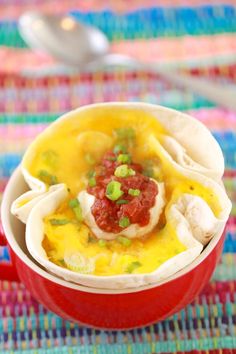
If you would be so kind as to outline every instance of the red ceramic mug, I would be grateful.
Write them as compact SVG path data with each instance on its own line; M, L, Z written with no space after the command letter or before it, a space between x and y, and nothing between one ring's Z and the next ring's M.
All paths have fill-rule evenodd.
M68 282L48 273L35 262L27 251L24 236L24 226L10 212L11 203L27 189L19 168L12 174L4 194L1 211L3 231L5 235L5 240L9 247L12 261L11 266L0 265L0 279L21 280L34 297L47 308L62 317L92 327L107 329L127 329L147 325L163 319L179 310L191 302L208 282L215 268L222 251L224 236L222 232L215 236L197 259L182 270L161 283L133 289L118 290L94 289Z

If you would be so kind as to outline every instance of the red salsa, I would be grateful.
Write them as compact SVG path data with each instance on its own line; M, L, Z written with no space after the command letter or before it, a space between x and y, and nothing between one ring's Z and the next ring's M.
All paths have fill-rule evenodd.
M130 156L126 154L119 158L122 153L107 152L104 156L100 165L96 166L93 172L92 183L87 187L87 192L95 196L95 201L91 209L92 213L99 228L106 232L119 233L128 225L137 223L140 226L144 226L148 224L150 219L150 208L154 207L156 195L158 194L158 188L156 183L148 177L142 174L143 170L142 166L139 164L133 163ZM110 200L107 196L107 186L113 181L117 181L116 185L120 186L120 194L123 193L115 200ZM118 166L124 166L123 161L127 161L125 167L132 171L132 174L122 177L118 177L116 172Z

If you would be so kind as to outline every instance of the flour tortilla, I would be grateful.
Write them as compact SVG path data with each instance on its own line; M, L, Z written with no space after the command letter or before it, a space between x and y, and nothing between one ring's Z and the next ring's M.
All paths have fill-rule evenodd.
M63 125L65 121L70 122L72 128L75 127L80 119L86 119L86 113L93 113L95 120L97 116L106 115L109 117L109 112L113 112L117 109L117 115L123 116L122 109L140 112L145 112L156 118L166 130L168 135L174 139L185 151L185 157L190 158L196 166L194 170L201 172L201 168L204 174L218 181L222 178L224 171L224 160L222 152L218 144L208 129L202 123L188 115L171 109L166 108L161 106L143 103L115 102L103 103L84 106L68 113L59 118L40 134L33 142L27 150L22 161L22 168L26 181L32 189L37 188L37 182L27 176L27 166L35 157L36 148L42 139L46 138L51 139L55 129ZM171 142L166 142L166 149ZM186 164L186 168L193 169Z
M224 190L221 186L221 180L224 170L224 161L220 147L206 127L198 121L189 116L173 110L158 106L140 103L105 103L82 107L66 114L52 124L42 133L38 136L30 146L24 156L21 167L25 179L32 191L28 192L13 203L12 213L26 223L26 241L29 251L36 260L49 271L67 280L88 286L98 288L117 289L137 287L147 284L156 283L165 279L191 263L201 252L203 247L209 240L209 232L212 237L223 230L231 209L231 204ZM63 125L65 120L70 122L71 126L75 126L79 119L86 119L86 112L93 112L95 120L97 114L108 114L112 110L119 109L119 114L121 108L148 112L158 120L167 131L168 136L163 139L161 143L153 136L149 137L150 149L161 154L168 160L170 164L185 176L197 181L203 185L212 189L219 199L222 209L219 216L210 219L210 225L202 225L202 230L198 230L197 239L192 232L192 224L186 217L186 209L179 206L184 201L176 201L176 205L169 209L167 217L171 219L175 224L179 239L186 246L187 250L170 259L153 272L148 274L128 274L113 276L96 276L85 274L80 274L60 267L49 261L41 244L44 236L43 231L43 218L54 212L67 195L66 186L57 185L48 191L45 184L29 174L28 166L35 157L37 145L45 138L51 139L55 128ZM28 197L30 201L29 205L17 206L22 197ZM199 200L190 201L194 204L199 205ZM188 211L187 215L192 214Z
M207 206L202 204L198 201L202 198L195 199L193 206L192 204L191 214L194 214L196 219L196 225L201 219L206 225L209 220L216 226L212 229L205 228L205 232L194 234L194 237L198 239L203 245L207 244L221 226L225 225L229 216L231 209L232 205L222 185L210 178L205 176L194 168L195 169L188 169L177 163L168 152L153 135L150 135L148 143L151 153L152 152L162 160L169 164L170 166L184 176L191 180L195 181L199 183L203 186L212 190L215 194L221 206L221 211L217 219L210 210L205 207ZM192 202L190 198L185 199L184 204L188 204ZM193 210L197 208L197 213Z
M187 206L190 205L189 198L193 205L205 208L205 211L210 209L202 199L196 196L185 194L180 197L170 208L166 216L168 222L175 227L176 233L180 241L186 248L186 250L169 259L153 272L144 274L127 274L111 276L99 276L87 274L82 274L60 267L49 260L42 246L42 242L44 238L44 225L43 221L44 217L53 213L61 203L65 200L67 193L66 189L56 189L39 201L33 208L28 218L26 226L26 242L28 250L37 262L50 272L66 280L90 287L108 289L117 289L132 288L154 283L158 284L191 263L195 259L198 257L202 250L207 237L212 237L223 231L225 225L226 219L219 219L214 216L206 222L204 218L198 220L196 214L191 215L191 207L190 212L186 213L186 208L182 206L187 202ZM219 198L223 196L223 189L215 182L208 181L209 185ZM229 208L227 198L222 198L221 204L226 218L225 210ZM196 222L198 227L197 240L193 232Z

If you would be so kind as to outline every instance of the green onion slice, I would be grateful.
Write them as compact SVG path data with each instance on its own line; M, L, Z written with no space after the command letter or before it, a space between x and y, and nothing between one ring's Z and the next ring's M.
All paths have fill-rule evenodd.
M123 228L125 228L129 226L130 225L130 221L128 217L122 217L119 221L119 226Z
M90 179L89 177L88 184L90 187L95 187L96 185L96 181L95 177L91 177Z
M98 241L98 245L101 247L106 247L107 243L107 241L103 239L101 239Z
M68 204L69 204L69 206L73 211L75 215L77 220L80 222L84 221L83 220L82 211L79 201L75 198L75 199L70 200Z
M131 240L123 236L118 236L117 239L117 241L121 244L126 247L130 246L132 242Z
M68 268L73 271L80 273L88 274L93 272L95 268L95 265L93 260L88 258L84 256L78 252L71 254L69 254L64 256L64 261L67 267Z
M87 176L88 178L95 177L96 173L94 170L89 170L87 174Z
M62 267L66 267L66 265L64 259L58 259L57 261L58 265L60 265Z
M143 265L138 261L133 261L135 262L130 263L127 268L126 271L128 273L132 273L133 271Z
M69 222L70 224L70 220L66 219L57 219L54 218L49 220L51 224L51 225L55 225L59 226L68 224Z
M77 207L73 209L73 210L78 221L81 222L83 221L82 210L80 206Z
M127 164L123 164L123 165L118 166L115 171L114 174L116 177L120 177L122 178L131 176L135 175L135 171L133 169L129 168Z
M90 243L96 243L97 241L95 237L94 237L90 234L89 233L87 242Z
M117 181L112 181L110 182L109 182L106 188L106 197L111 200L114 201L119 199L124 193L121 189L121 183Z
M121 163L131 163L131 156L128 154L119 154L117 158L117 161Z
M139 189L134 189L130 188L128 191L128 194L132 196L139 196L141 192Z
M71 209L72 207L72 209L79 206L80 204L77 198L73 199L71 199L68 204Z
M144 164L144 166L143 175L148 176L146 177L153 178L154 176L154 168L153 161L149 160L146 160Z
M128 140L126 141L134 140L136 136L134 129L131 127L123 127L115 130L115 133L118 140Z
M56 176L51 174L46 170L40 170L38 174L39 179L45 183L49 185L54 185L58 183L58 180Z
M113 152L117 154L121 152L125 154L127 151L126 147L124 145L120 144L116 144L114 147Z
M106 158L106 159L110 161L116 161L117 160L116 157L111 156Z
M130 202L127 200L121 199L117 201L116 204L120 205L124 204L128 204Z

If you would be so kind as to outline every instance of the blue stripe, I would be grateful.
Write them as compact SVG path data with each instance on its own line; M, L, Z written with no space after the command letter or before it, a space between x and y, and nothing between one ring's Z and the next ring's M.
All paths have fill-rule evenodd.
M76 19L86 24L95 25L108 35L109 39L114 39L115 33L122 30L126 37L131 39L144 36L146 38L171 35L178 36L186 34L196 35L221 33L226 32L236 32L236 7L229 5L206 5L197 7L163 7L143 8L120 16L113 12L108 10L101 12L94 12L86 13L74 10L70 12ZM121 31L121 38L123 36Z
M2 155L1 153L0 158L0 178L5 178L10 177L13 172L20 162L22 157L22 154L9 153Z
M168 36L197 35L201 35L223 33L231 33L236 32L236 7L230 5L207 5L195 7L160 7L144 8L120 15L109 10L94 12L82 12L75 10L69 13L81 22L86 24L95 26L99 28L107 35L109 39L114 40L122 38L128 39L141 38L148 38ZM19 34L16 21L1 21L0 26L0 44L4 44L9 46L25 47L26 45Z

